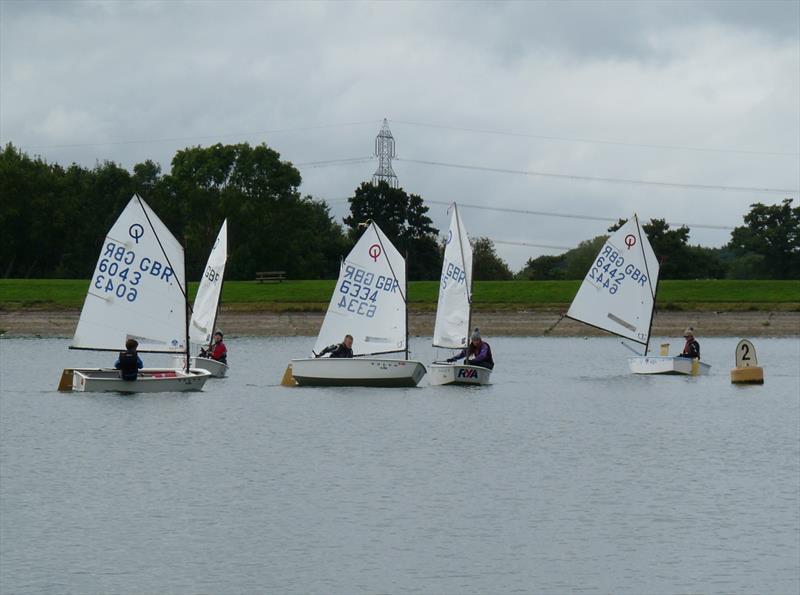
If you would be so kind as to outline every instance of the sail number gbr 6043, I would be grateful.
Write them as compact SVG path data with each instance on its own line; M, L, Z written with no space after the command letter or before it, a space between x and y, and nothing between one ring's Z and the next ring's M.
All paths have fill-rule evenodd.
M368 272L361 268L347 264L339 286L340 297L337 303L337 307L346 310L351 313L371 318L375 315L379 293L393 293L398 290L399 285L396 279Z
M146 257L138 258L134 251L114 242L108 242L105 247L97 266L92 284L93 288L115 296L119 298L124 298L131 302L135 301L138 296L139 285L144 275L160 279L169 284L174 274L172 268L154 259Z
M625 260L619 251L609 244L606 244L596 261L587 274L587 278L595 287L606 289L612 295L616 293L624 280L629 278L643 287L647 281L647 275L632 263L625 264Z

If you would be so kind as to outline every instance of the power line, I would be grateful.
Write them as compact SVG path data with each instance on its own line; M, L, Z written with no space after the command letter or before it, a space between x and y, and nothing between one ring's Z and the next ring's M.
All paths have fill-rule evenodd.
M572 250L575 246L559 246L547 244L530 243L528 242L511 241L492 239L493 244L499 244L516 246L529 247L548 249L555 250Z
M21 148L34 149L71 148L80 147L120 145L145 144L168 142L184 142L231 137L245 137L270 134L301 132L334 128L348 127L368 124L375 125L375 120L366 121L288 128L265 130L251 132L229 133L210 135L179 137L166 137L147 139L77 143L42 145L21 145Z
M350 158L326 160L292 164L294 167L301 168L309 168L330 167L334 166L355 164L368 162L374 159L371 155L366 157L354 157Z
M540 211L521 209L497 207L491 207L480 205L470 204L459 202L459 207L474 209L519 214L538 216L573 219L616 223L618 219L607 217L602 217L590 215L574 214ZM669 221L669 225L677 227L684 225L688 227L729 231L735 228L731 226L708 224L678 223ZM425 199L427 203L448 206L450 202Z
M489 207L459 202L458 207L517 214L584 220L617 223L619 219L589 215L571 214L498 207ZM575 246L567 246L506 240L491 239L496 244L556 250L571 250ZM668 222L669 226L679 227L684 225L691 228L698 228L731 231L735 227L709 224L700 224ZM331 198L315 197L329 203L347 201L350 197L341 197ZM449 206L452 202L424 199L426 203L438 205Z
M392 123L404 125L487 134L566 142L572 142L642 148L679 150L702 152L733 153L772 156L798 156L800 153L794 152L762 151L756 150L729 149L706 147L699 147L642 143L635 143L574 137L568 137L486 129L465 127L399 120L391 120Z
M401 158L397 157L396 161L459 169L531 176L582 181L635 185L641 185L687 189L703 190L777 194L798 194L798 189L784 189L732 186L670 182L607 177L600 177L525 170L520 170L463 164L457 164L428 160Z

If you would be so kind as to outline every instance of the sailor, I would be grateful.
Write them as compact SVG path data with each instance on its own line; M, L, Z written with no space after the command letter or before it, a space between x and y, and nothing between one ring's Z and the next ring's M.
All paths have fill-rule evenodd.
M482 340L479 329L476 327L470 338L470 344L457 355L446 360L451 363L461 359L466 358L465 364L483 367L489 369L493 369L494 365L491 348L489 344Z
M209 358L222 363L227 364L227 349L223 341L224 335L219 329L214 334L212 343L208 349L201 349L200 357Z
M678 357L695 358L700 359L700 347L699 343L694 336L694 329L691 326L684 331L684 335L686 342L683 351Z
M122 380L135 381L138 376L138 370L143 369L143 362L137 353L138 343L135 339L127 339L125 345L126 351L120 352L118 359L115 363L114 368L120 370Z
M342 343L332 345L325 348L318 354L314 354L318 357L322 357L323 355L330 354L329 358L353 358L353 349L352 351L353 338L351 334L346 334Z

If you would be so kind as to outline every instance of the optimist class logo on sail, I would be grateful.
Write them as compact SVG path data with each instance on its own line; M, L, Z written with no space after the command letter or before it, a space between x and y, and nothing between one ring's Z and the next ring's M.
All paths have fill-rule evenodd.
M369 247L368 254L376 263L382 252L381 248L379 244L373 244Z

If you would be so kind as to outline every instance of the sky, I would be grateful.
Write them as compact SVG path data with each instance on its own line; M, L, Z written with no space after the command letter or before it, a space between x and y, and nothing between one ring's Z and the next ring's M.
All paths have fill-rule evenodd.
M0 4L0 141L61 164L113 160L128 168L149 157L167 169L175 151L187 146L237 142L266 143L301 169L303 193L328 200L337 219L347 213L346 197L375 171L374 142L385 117L397 142L394 168L402 187L430 201L430 215L440 230L447 227L446 203L458 201L469 235L494 238L499 253L516 271L529 257L555 253L606 231L608 221L545 215L551 213L613 219L632 215L691 225L691 242L714 247L728 242L730 230L695 227L691 224L728 227L739 225L750 204L800 196L800 2L379 2L22 2L3 0ZM538 214L471 208L469 204Z

